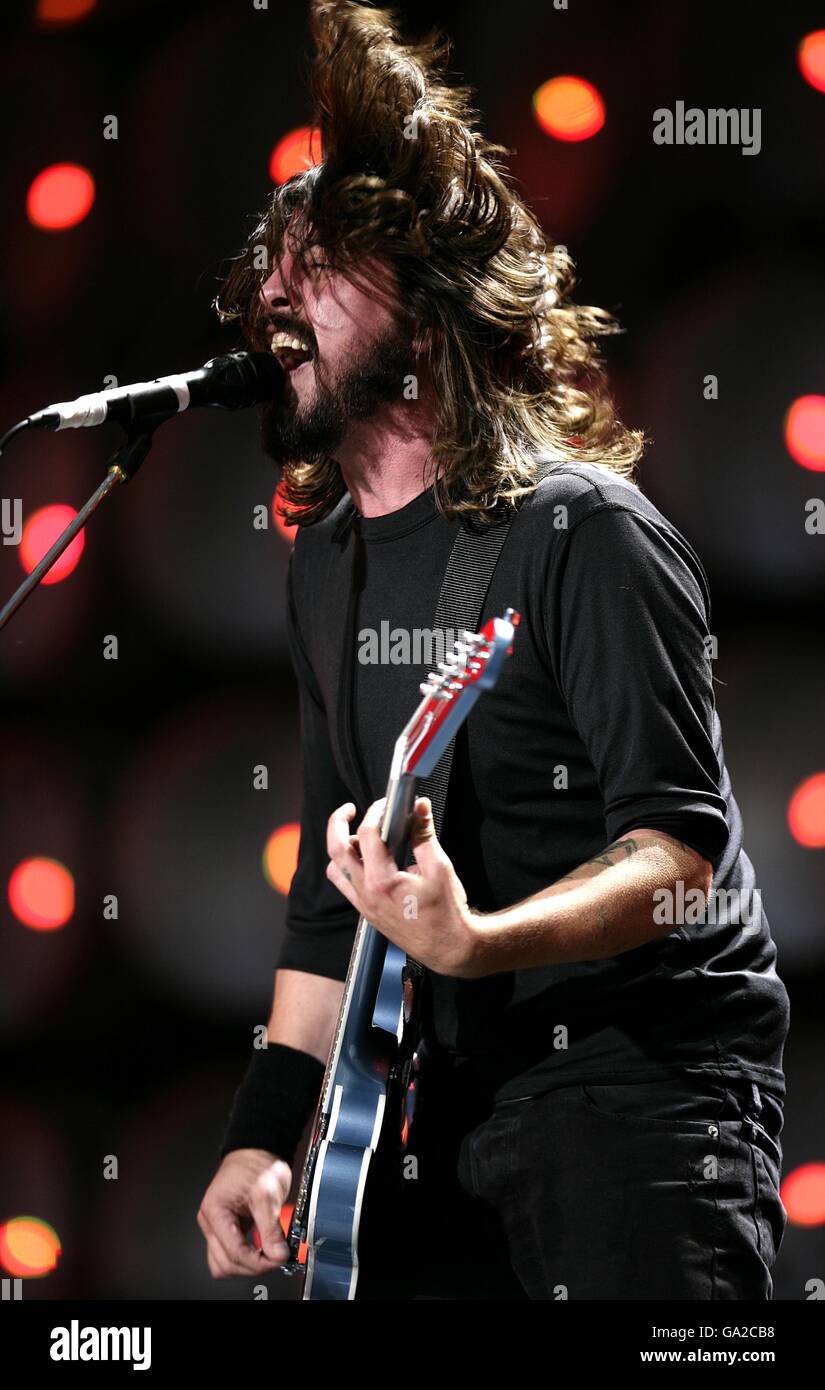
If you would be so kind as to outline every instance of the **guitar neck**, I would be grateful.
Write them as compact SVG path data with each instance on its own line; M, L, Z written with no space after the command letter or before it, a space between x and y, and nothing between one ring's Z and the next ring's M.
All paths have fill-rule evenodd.
M406 857L416 778L410 774L396 775L395 758L386 793L386 805L380 836L388 846L397 864L401 867ZM367 932L375 931L362 915L358 923L341 1002L328 1058L320 1100L319 1109L323 1112L328 1111L331 1085L339 1058L341 1046L359 973L364 958Z

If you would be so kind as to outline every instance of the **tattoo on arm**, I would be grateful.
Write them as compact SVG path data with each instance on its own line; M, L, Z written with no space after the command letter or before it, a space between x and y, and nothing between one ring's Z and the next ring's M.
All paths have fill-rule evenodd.
M639 842L630 836L615 842L600 853L557 881L562 883L592 877L589 871L592 867L610 867L632 856L641 848Z
M611 866L616 862L631 856L639 850L640 846L638 841L629 837L618 841L608 847L598 855L587 861L587 864L599 864L607 867Z

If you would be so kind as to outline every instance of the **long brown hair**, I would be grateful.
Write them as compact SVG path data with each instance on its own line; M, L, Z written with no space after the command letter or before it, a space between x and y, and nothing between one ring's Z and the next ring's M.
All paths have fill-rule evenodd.
M488 521L498 506L517 503L534 485L533 453L548 450L561 458L596 464L632 480L644 443L642 434L621 424L608 390L597 339L621 330L608 311L573 303L574 268L566 248L552 243L512 186L500 158L506 151L480 135L468 88L445 84L448 43L436 33L415 44L401 41L394 12L345 0L311 0L311 28L315 51L309 78L324 161L275 189L244 250L232 266L215 302L222 319L237 318L250 345L261 347L259 290L273 258L280 258L289 222L300 219L304 255L321 246L325 263L348 273L365 255L385 257L394 269L404 308L428 335L430 365L437 395L433 448L435 501L445 516L469 513ZM306 525L318 520L340 499L345 486L336 462L329 458L285 466L281 490L286 518Z

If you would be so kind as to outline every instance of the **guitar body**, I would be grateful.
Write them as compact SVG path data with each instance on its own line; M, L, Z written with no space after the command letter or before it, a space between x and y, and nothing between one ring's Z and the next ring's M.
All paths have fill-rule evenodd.
M358 1009L350 1009L318 1119L311 1147L316 1149L307 1224L307 1262L303 1296L305 1300L353 1299L358 1277L358 1244L362 1210L368 1198L371 1167L383 1133L391 1126L396 1105L400 1138L399 1069L404 956L365 922L364 958L360 973L366 979L370 972L370 955L384 955L378 990L383 1012L394 1010L395 1027L391 1032L371 1021L367 1031L359 1026Z
M423 971L363 918L359 920L343 996L288 1236L291 1258L284 1271L304 1274L304 1301L349 1301L355 1298L359 1272L359 1234L363 1210L377 1162L400 1168L412 1106L411 1080L419 1031ZM381 834L399 867L406 863L416 778L429 774L483 689L491 687L511 646L518 617L509 610L504 618L491 620L480 635L466 634L448 663L422 687L425 697L396 743Z

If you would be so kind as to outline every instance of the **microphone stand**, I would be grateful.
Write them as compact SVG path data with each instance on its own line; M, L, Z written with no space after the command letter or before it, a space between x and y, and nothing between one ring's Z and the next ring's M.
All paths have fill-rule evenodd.
M164 412L135 421L127 430L125 439L109 461L106 476L85 504L16 591L0 612L0 630L6 625L43 578L100 504L118 485L131 481L151 449L155 429L167 419L171 418L171 413Z

